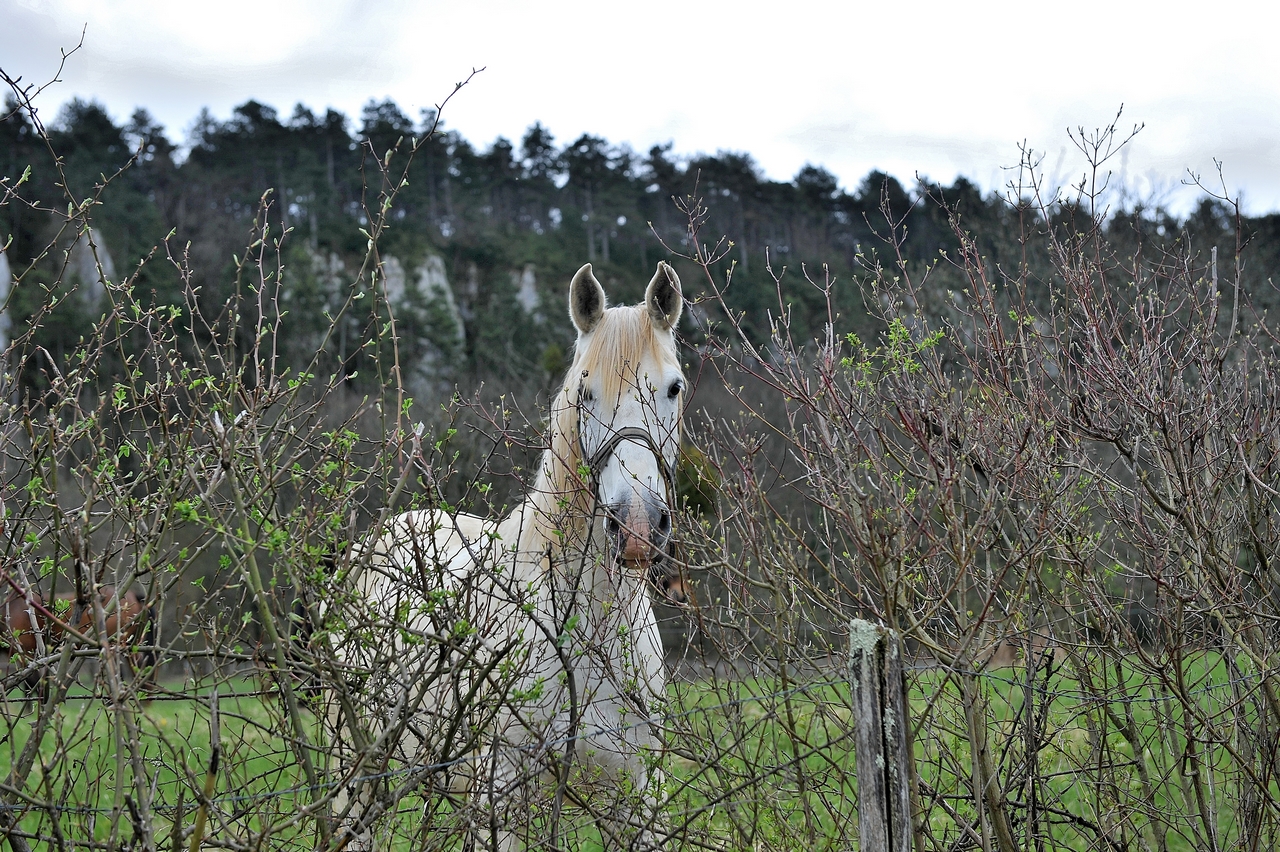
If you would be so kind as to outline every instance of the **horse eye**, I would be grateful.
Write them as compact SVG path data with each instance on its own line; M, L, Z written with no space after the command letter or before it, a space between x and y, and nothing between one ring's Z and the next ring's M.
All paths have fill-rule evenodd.
M682 380L676 379L678 380L673 381L669 388L668 394L670 399L675 399L680 394L683 389L684 385Z
M594 393L589 389L584 387L580 392L580 397L583 402L592 402L594 399Z

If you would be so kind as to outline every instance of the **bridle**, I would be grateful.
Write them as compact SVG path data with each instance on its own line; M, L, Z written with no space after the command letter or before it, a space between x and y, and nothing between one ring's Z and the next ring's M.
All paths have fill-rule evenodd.
M619 445L626 441L635 441L643 444L650 450L658 464L663 479L667 503L670 507L676 492L675 478L676 474L675 463L667 461L661 448L648 430L640 427L626 427L612 431L608 438L597 448L594 454L588 454L585 447L580 409L579 413L578 436L579 449L588 467L593 495L598 499L599 474L612 456Z
M577 441L580 453L588 467L589 485L595 507L593 514L599 506L599 495L600 473L621 444L626 441L636 441L646 446L655 458L664 483L664 498L670 510L674 510L676 495L676 462L668 462L662 449L651 433L644 428L632 426L612 430L606 440L592 453L587 452L583 427L585 421L581 385L575 405L577 409ZM664 571L661 565L664 559L658 558L652 561L649 572L649 581L660 588ZM672 556L664 552L663 557Z
M584 425L583 388L580 382L575 402L577 441L580 453L588 468L592 495L598 503L599 475L620 444L626 441L636 441L646 446L655 458L664 481L665 497L668 507L673 507L676 494L676 462L668 463L662 448L647 429L631 426L611 431L607 439L592 453L588 453L585 443ZM581 378L586 379L590 373L584 370Z

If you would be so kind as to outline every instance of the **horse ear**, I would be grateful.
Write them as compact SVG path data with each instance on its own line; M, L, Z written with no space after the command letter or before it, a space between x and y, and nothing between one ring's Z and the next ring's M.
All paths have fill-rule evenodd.
M655 325L667 330L674 329L681 315L683 303L681 285L678 277L673 267L664 261L659 261L655 274L648 286L645 297L645 302L650 316Z
M581 267L571 280L569 297L571 318L581 334L587 334L596 326L602 317L607 306L607 301L603 288L592 273L591 263Z

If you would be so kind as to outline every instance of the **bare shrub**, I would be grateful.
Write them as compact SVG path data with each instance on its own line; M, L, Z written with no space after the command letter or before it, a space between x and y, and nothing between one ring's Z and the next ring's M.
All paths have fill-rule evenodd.
M1274 589L1277 366L1274 334L1241 293L1243 245L1224 280L1215 249L1203 256L1185 241L1164 252L1120 256L1108 241L1100 202L1106 162L1124 142L1115 126L1072 136L1094 165L1073 197L1047 196L1030 151L1009 197L1025 224L1023 262L1004 269L988 264L958 218L952 224L961 249L920 271L895 253L902 233L886 232L885 255L864 255L864 293L883 330L875 341L844 333L835 314L818 341L792 339L780 271L771 339L755 341L724 304L734 268L721 265L727 246L698 241L705 208L690 199L692 261L703 269L717 326L707 330L708 361L735 396L699 432L723 482L719 517L698 528L690 562L709 568L698 623L737 669L814 701L800 722L786 700L766 704L775 721L772 746L739 758L742 798L752 801L752 818L732 822L739 846L754 842L763 824L787 826L807 846L828 844L851 814L838 778L850 770L844 741L816 719L840 718L844 692L813 699L839 678L848 621L869 615L902 632L913 649L916 848L1265 848L1273 841L1277 812L1272 774L1276 741ZM725 754L691 734L703 752L690 760L723 768ZM803 271L804 282L828 299L838 282ZM710 800L721 787L701 779L692 783ZM840 766L801 758L817 752Z
M441 479L453 479L445 454L460 456L448 413L429 424L412 421L397 362L395 323L377 286L378 240L416 142L406 139L400 152L371 152L366 259L330 328L363 309L387 373L382 399L352 397L343 370L317 377L327 340L309 364L289 363L281 333L285 235L271 230L268 193L236 264L231 298L217 304L203 298L183 246L165 242L119 281L97 262L102 312L77 350L61 358L39 345L41 330L58 303L83 297L62 265L41 262L63 250L62 233L91 234L93 208L115 176L104 176L86 199L67 194L65 207L25 197L23 176L5 177L0 203L49 220L53 236L41 256L16 270L12 290L43 288L46 306L13 331L4 357L5 549L0 576L8 600L3 715L7 736L0 827L15 849L43 843L81 848L199 844L203 837L234 847L327 842L330 802L349 771L378 771L339 763L315 703L321 690L341 701L356 684L308 639L317 618L317 593L333 589L341 554L394 507L442 500ZM143 269L169 263L182 283L183 302L165 305L137 286ZM149 611L146 631L119 628L127 590L137 590ZM47 142L28 89L5 77L21 111ZM452 491L455 501L477 492L465 485Z

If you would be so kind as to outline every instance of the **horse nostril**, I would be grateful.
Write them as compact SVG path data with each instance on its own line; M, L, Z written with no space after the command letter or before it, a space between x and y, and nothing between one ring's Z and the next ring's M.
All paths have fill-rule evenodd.
M620 532L621 527L619 522L614 516L609 516L607 520L606 529L610 535L617 536Z
M665 534L669 532L671 528L671 520L669 512L664 510L660 513L658 528L661 533Z

